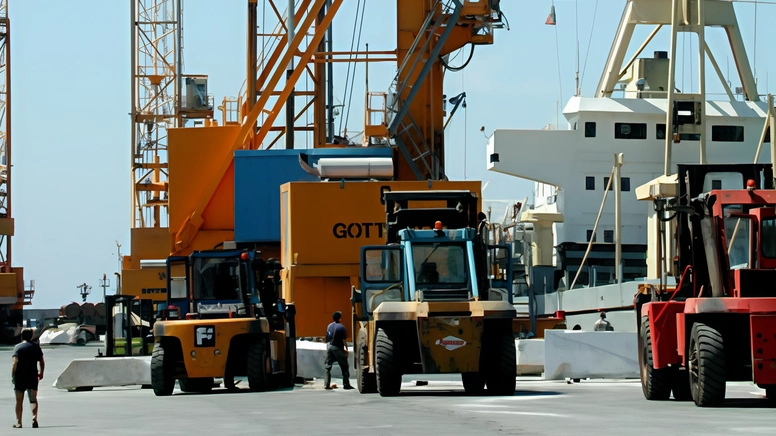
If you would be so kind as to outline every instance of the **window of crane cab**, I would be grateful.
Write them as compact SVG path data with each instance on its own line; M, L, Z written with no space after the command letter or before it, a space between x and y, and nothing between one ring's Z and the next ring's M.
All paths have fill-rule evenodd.
M401 261L401 250L396 248L384 249L369 249L364 251L364 269L362 272L362 276L367 283L398 283L401 279L400 271Z
M744 215L741 206L727 206L724 211L724 231L730 270L750 268L752 249L750 242L750 228L751 220L749 216Z
M193 275L192 291L194 299L205 300L240 300L241 288L245 279L244 271L240 267L239 259L235 258L195 258L192 265Z
M763 256L771 259L776 258L776 217L771 217L762 219L760 237L762 254Z

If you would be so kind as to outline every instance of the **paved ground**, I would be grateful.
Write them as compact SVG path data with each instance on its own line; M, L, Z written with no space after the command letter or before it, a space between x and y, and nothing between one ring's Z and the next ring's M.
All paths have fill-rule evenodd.
M536 379L519 379L517 392L511 397L466 397L457 377L434 377L426 387L415 387L408 377L400 397L383 399L377 395L362 395L355 391L323 391L321 381L291 390L263 393L215 391L207 395L182 394L178 391L171 397L155 397L151 391L134 388L95 389L91 392L65 392L50 387L71 359L94 356L97 348L63 346L44 349L48 366L39 396L41 405L39 434L80 435L106 434L116 435L191 434L223 436L237 434L286 434L291 435L324 434L392 435L396 434L451 435L465 434L598 435L678 434L697 435L774 434L776 427L776 413L762 397L763 391L747 383L728 384L728 403L722 408L700 410L691 403L665 402L646 402L636 381L585 381L581 383L547 382ZM7 348L0 348L0 401L0 435L30 431L29 405L25 403L24 429L13 430L13 396L10 381L11 351Z

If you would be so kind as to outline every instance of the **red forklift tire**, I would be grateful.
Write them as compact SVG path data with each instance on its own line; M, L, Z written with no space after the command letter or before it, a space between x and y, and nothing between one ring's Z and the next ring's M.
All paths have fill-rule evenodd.
M660 401L664 401L669 399L671 392L671 368L667 368L655 369L653 365L652 340L648 317L642 317L641 322L641 334L639 338L640 376L643 394L647 400Z
M377 389L381 396L385 397L398 395L401 389L402 374L401 374L394 344L389 335L382 329L378 329L375 348L376 374Z
M266 354L264 344L261 340L256 340L249 343L247 357L247 375L250 391L261 392L268 390L268 379L266 367Z
M724 403L726 386L726 368L724 346L722 335L715 329L703 323L697 323L693 325L689 350L688 369L692 395L695 404L701 407L716 406Z
M151 383L155 396L168 396L172 394L175 386L175 380L170 373L170 362L165 362L165 351L161 343L155 343L152 353L151 365Z

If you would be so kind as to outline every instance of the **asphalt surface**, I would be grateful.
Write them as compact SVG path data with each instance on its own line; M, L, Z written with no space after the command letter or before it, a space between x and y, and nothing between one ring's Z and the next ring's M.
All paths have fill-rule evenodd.
M418 376L406 377L400 397L388 398L339 389L326 392L320 380L288 390L262 393L243 392L229 393L219 388L208 395L184 394L177 390L172 397L155 397L152 391L138 388L99 388L89 392L68 392L52 388L53 382L72 359L95 356L96 347L59 346L44 349L47 365L45 377L40 386L40 428L34 432L55 435L88 435L101 434L124 435L179 434L215 435L258 434L298 435L317 434L344 435L467 435L490 434L563 435L678 435L776 434L776 411L763 397L763 391L748 383L729 383L725 407L709 409L698 408L691 402L649 402L644 399L638 381L588 380L572 384L520 377L516 394L510 397L473 397L465 395L458 376L437 376L430 379L428 386L417 387L413 381ZM23 429L11 429L14 419L14 398L10 381L11 349L3 346L0 351L0 397L0 435L31 431L29 404L25 401Z

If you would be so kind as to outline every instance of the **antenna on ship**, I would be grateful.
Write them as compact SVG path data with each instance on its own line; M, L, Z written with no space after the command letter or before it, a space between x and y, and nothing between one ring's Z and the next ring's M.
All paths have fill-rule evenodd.
M575 23L576 45L576 60L575 83L575 96L579 97L581 95L579 74L580 70L579 63L580 63L579 42L578 20L579 16L578 11L578 0L575 0Z

